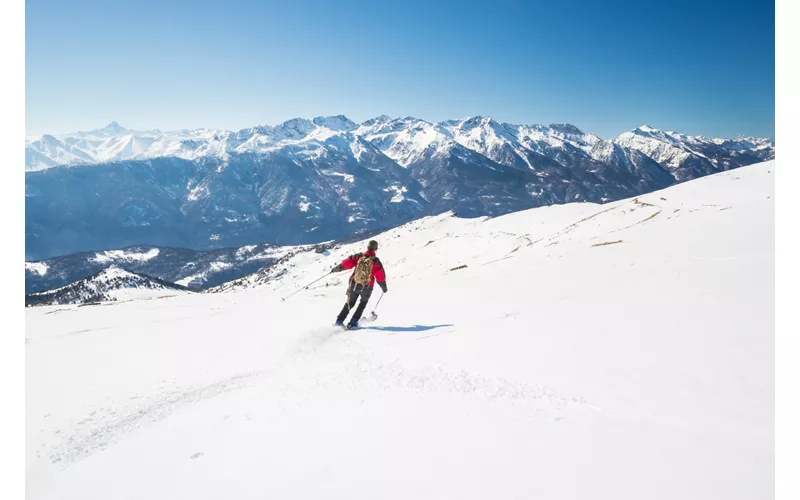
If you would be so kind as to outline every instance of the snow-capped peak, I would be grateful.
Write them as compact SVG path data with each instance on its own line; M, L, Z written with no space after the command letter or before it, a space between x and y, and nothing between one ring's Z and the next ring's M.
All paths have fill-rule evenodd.
M44 145L50 146L54 146L61 145L61 141L60 141L55 137L51 135L47 134L44 134L40 136L38 140Z
M380 123L385 123L394 119L388 115L382 114L382 115L367 120L361 123L362 126L369 126Z
M555 131L566 134L577 135L584 135L584 132L574 125L567 123L563 124L550 124L549 128Z
M293 118L282 123L276 126L272 129L272 133L278 138L283 139L299 139L306 136L310 132L316 128L314 122L303 118Z
M357 124L344 115L338 115L334 116L319 116L313 119L313 123L318 126L337 131L351 131L357 128Z
M130 277L139 276L127 271L120 267L115 265L113 265L99 272L95 277L95 281L102 282L106 282L117 279L132 278Z
M377 147L386 155L405 167L423 159L441 149L450 140L449 135L444 133L431 123L412 117L384 120L382 116L365 122L352 133L362 137Z
M647 125L643 125L634 129L633 132L639 131L647 133L656 133L663 132L659 129L654 128Z
M477 115L478 116L469 117L462 119L458 125L458 128L462 130L473 129L479 127L488 127L496 124L496 123L491 116L487 116Z
M104 127L92 130L78 132L61 136L60 137L64 139L70 137L78 137L92 139L105 139L120 136L134 134L141 135L150 134L148 135L158 134L160 131L151 131L147 132L143 131L133 131L122 126L116 121L112 121Z
M116 132L117 131L128 130L123 127L116 121L112 121L102 130L105 130L110 132L112 131Z
M437 123L437 128L452 137L454 141L463 146L500 163L507 164L507 160L514 155L513 151L519 147L524 148L518 141L519 131L517 126L497 123L491 116L475 116L458 121L448 121Z

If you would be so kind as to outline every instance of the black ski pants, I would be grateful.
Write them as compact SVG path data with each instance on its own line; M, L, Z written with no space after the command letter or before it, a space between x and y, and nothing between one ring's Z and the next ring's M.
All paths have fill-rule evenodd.
M349 323L355 324L359 321L365 309L373 290L373 286L367 286L355 283L354 281L350 281L348 285L347 294L347 301L337 318L337 323L343 323L350 312L354 307L359 298L361 299Z

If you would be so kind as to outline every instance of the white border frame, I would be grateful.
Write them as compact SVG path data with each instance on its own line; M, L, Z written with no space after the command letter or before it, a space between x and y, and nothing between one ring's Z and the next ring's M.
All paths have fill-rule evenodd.
M22 299L25 278L20 264L24 259L24 171L20 166L24 163L25 107L25 0L8 0L2 3L0 19L0 65L3 69L3 77L0 81L0 107L3 111L0 123L0 145L9 163L3 166L0 188L0 204L3 216L2 232L7 236L0 248L0 303L3 326L0 336L0 396L4 402L0 417L0 470L4 479L0 482L0 499L24 499L25 470L24 359L24 311ZM796 471L800 469L800 407L797 396L800 377L800 349L798 316L800 289L798 230L800 214L796 192L800 187L800 171L792 151L797 145L793 138L800 136L800 109L798 95L800 83L797 53L799 47L800 6L793 0L776 0L776 133L777 155L776 180L776 333L776 456L776 499L800 498Z
M12 500L25 498L25 454L24 369L25 351L24 308L23 304L24 274L21 264L24 259L24 169L20 167L24 161L25 113L25 0L8 0L0 3L0 67L4 70L0 81L0 149L7 160L2 166L2 177L0 181L0 209L3 239L0 249L0 305L2 309L0 335L0 397L3 402L0 412L0 473L0 498Z
M800 134L800 109L798 95L800 70L797 61L800 38L798 34L800 8L795 0L776 0L776 132L775 241L775 295L776 301L775 362L775 450L776 498L786 500L800 498L800 491L797 471L800 470L800 444L798 392L800 345L797 335L800 331L798 295L800 247L798 243L798 200L797 191L800 187L800 173L798 169L795 149L798 145L795 138Z

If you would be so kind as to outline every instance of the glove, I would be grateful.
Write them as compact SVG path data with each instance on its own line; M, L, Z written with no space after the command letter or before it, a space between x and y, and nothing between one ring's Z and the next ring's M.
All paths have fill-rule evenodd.
M382 290L383 293L387 293L388 292L388 288L387 287L386 282L378 282L378 284Z
M331 274L344 270L342 265L340 264L339 264L330 271Z

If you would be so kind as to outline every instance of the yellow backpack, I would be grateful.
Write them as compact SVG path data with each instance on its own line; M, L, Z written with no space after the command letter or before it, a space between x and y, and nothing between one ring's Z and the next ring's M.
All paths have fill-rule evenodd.
M366 285L370 282L372 276L373 260L371 256L362 255L356 265L352 280L357 284Z

